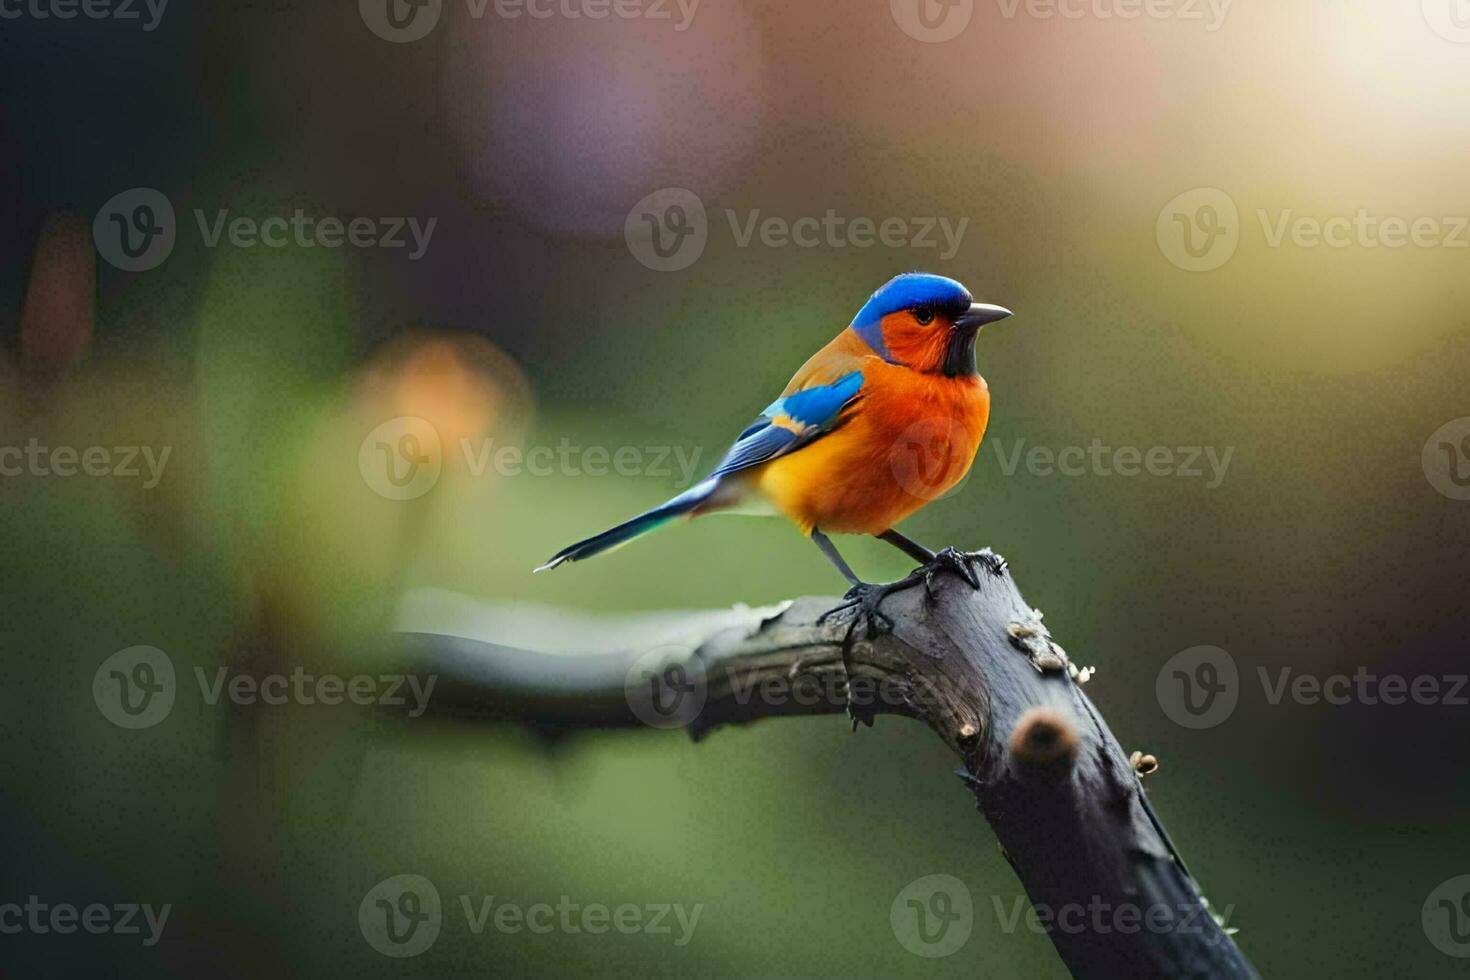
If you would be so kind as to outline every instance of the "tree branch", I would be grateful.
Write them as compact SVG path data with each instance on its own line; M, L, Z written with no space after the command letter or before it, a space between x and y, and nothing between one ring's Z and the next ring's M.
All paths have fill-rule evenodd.
M893 630L870 636L858 622L848 660L854 717L870 723L879 712L916 718L927 724L961 759L960 775L971 788L1064 962L1075 975L1108 977L1255 976L1254 970L1211 914L1155 814L1131 762L1076 679L1078 672L1021 596L1001 560L987 553L971 565L979 574L980 588L947 571L884 600ZM446 619L464 624L451 631L497 637L493 643L407 628L399 636L413 670L437 677L430 710L462 717L516 721L550 734L576 729L634 726L683 727L697 740L719 726L789 715L837 713L849 710L842 647L848 623L818 621L837 600L809 597L771 608L633 617L581 617L561 611L479 606L433 610L428 616L439 630Z

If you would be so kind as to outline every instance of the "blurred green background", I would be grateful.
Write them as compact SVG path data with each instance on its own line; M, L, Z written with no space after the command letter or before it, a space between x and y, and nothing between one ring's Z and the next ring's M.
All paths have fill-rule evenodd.
M1256 673L1463 675L1470 511L1422 461L1432 433L1470 412L1470 300L1464 247L1271 244L1281 216L1434 218L1447 231L1470 210L1470 55L1433 4L1291 1L1230 8L1220 24L1174 15L1041 17L1005 3L958 4L954 38L919 41L903 4L704 0L689 18L506 17L450 2L425 38L398 44L376 35L354 3L175 3L152 31L118 20L16 18L0 24L0 320L5 329L0 446L171 446L163 478L1 477L0 798L9 850L0 901L172 903L159 945L120 935L0 935L6 973L381 975L1066 975L1047 938L1003 923L1021 890L937 738L898 718L851 736L840 717L766 722L694 745L678 735L642 731L545 741L513 727L382 720L351 709L207 705L192 670L374 672L402 597L426 589L600 611L711 608L841 590L818 551L780 521L704 520L553 575L528 574L550 552L682 490L675 460L656 468L649 446L697 458L701 472L883 280L915 267L952 276L1018 315L981 335L978 361L994 396L991 429L967 485L904 526L922 542L995 547L1072 658L1099 669L1088 690L1123 743L1162 760L1149 793L1192 869L1263 975L1450 976L1464 971L1425 936L1420 909L1439 882L1470 871L1470 706L1269 703ZM316 216L437 219L428 249L207 247L193 211L265 218L299 209ZM703 904L690 943L656 935L470 932L458 896L515 903ZM821 216L969 219L959 248L741 243L728 218ZM1223 478L1044 473L1005 465L1016 448L1084 446L1205 447L1232 454ZM380 957L358 931L357 905L376 882L403 872L429 877L447 906L439 941L412 960ZM104 659L138 643L166 650L182 680L173 712L154 728L124 731L100 714L89 685ZM158 188L177 211L178 244L158 268L127 273L94 256L91 221L106 201L131 187ZM1243 678L1239 707L1221 726L1195 731L1174 724L1154 693L1163 663L1197 644L1229 650ZM915 957L889 927L889 904L910 881L937 872L959 877L975 901L971 939L944 959ZM639 200L664 187L688 188L708 211L708 245L686 269L662 273L640 263L623 225ZM421 498L386 500L358 456L374 428L406 414L429 420L440 438L441 478ZM1208 272L1180 268L1168 205L1194 188L1219 188L1235 208L1236 251ZM639 448L636 475L472 471L460 441L476 446ZM888 546L854 539L839 544L866 578L897 578L909 565Z

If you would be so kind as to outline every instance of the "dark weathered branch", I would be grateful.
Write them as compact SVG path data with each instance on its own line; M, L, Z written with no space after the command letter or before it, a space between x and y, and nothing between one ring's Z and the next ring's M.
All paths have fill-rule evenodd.
M1077 673L998 561L975 562L980 589L949 573L890 597L883 606L895 629L869 638L860 625L849 657L856 714L869 722L876 713L900 714L925 721L962 759L961 771L1067 966L1076 975L1106 977L1255 976L1253 969L1211 915L1153 811L1133 765L1075 679ZM841 643L847 624L817 620L836 600L808 597L779 607L652 617L579 620L574 614L509 608L484 610L480 625L463 631L496 636L497 644L426 632L401 633L414 669L437 676L432 709L461 716L519 721L546 732L649 724L685 728L697 739L720 725L794 714L840 713L848 709Z

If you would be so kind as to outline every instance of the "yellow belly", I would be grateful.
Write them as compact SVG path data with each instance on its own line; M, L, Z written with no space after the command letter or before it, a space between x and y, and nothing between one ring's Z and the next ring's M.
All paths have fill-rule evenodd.
M880 534L952 489L969 471L988 422L988 394L978 378L974 386L948 379L929 390L901 390L865 396L860 410L834 431L751 472L752 487L807 534L815 527L829 532Z

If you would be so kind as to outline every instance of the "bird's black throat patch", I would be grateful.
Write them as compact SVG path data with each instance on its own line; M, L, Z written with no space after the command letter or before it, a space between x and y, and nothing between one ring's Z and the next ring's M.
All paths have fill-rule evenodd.
M974 375L978 373L975 355L975 347L978 330L973 329L954 329L947 346L943 368L943 373L949 377L956 377Z

